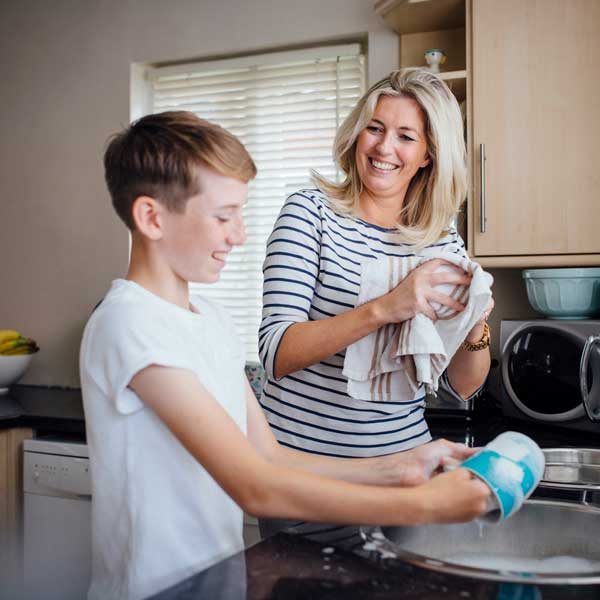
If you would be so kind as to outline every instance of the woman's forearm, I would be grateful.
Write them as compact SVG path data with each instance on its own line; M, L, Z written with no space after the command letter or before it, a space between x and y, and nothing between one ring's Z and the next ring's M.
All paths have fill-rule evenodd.
M275 377L279 378L317 363L336 354L358 340L385 324L385 319L380 310L376 301L372 301L334 317L319 320L292 324L286 331L281 340L276 356L274 368Z
M465 400L474 393L484 382L489 372L491 361L489 347L484 349L470 352L461 345L461 346L448 365L447 372L448 378L454 390ZM477 343L483 334L483 325L479 328L475 328L467 339L469 343Z
M317 363L339 352L366 335L389 323L400 323L413 318L419 312L436 319L430 301L436 301L456 311L463 310L464 306L450 296L435 291L435 285L447 283L464 284L469 283L464 273L451 272L438 274L435 270L445 261L434 259L416 268L399 284L387 293L358 307L336 316L316 321L297 323L288 327L279 344L273 368L275 377L279 378Z

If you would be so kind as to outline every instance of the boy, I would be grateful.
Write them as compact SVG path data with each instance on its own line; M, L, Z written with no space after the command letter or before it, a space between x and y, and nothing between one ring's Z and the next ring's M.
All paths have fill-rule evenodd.
M407 524L469 520L484 511L488 490L462 468L426 481L447 457L460 460L473 453L462 446L440 441L403 454L369 459L343 460L297 453L277 444L244 375L244 352L223 309L205 300L190 304L188 282L216 282L230 250L246 240L241 212L246 199L247 182L255 176L255 165L240 142L229 133L186 112L169 112L142 118L111 140L104 158L106 179L115 210L132 232L132 250L127 278L116 280L86 326L81 347L80 368L93 480L93 573L89 598L144 598L242 549L242 510L257 516L338 523Z

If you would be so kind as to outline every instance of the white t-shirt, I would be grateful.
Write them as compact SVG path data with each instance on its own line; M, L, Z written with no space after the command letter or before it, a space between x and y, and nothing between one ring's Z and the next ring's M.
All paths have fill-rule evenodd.
M93 555L92 580L88 598L135 599L149 596L206 567L243 549L242 511L182 445L153 411L127 385L137 372L152 364L191 370L245 433L246 425L243 348L226 313L219 307L205 300L194 298L195 313L164 300L131 281L115 280L107 295L91 317L84 331L80 357L81 381L92 476Z

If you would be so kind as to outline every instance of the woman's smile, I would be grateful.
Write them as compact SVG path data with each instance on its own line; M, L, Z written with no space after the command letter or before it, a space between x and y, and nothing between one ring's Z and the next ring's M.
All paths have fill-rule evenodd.
M399 166L386 161L385 161L371 157L368 158L369 162L374 169L378 171L382 171L387 172L395 170L399 168Z

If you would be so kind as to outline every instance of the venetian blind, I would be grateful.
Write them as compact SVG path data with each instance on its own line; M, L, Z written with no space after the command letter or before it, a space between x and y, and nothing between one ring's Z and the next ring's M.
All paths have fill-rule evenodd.
M339 177L332 159L332 145L337 129L365 91L365 59L358 44L252 56L222 61L150 69L149 74L152 86L153 112L188 109L203 118L217 123L235 134L247 148L255 161L258 171L256 179L250 183L247 206L243 209L248 241L232 251L218 283L209 285L193 284L191 293L199 293L224 305L232 316L246 347L248 361L258 361L257 336L261 315L262 273L266 242L285 198L295 191L310 184L310 168L333 180Z

